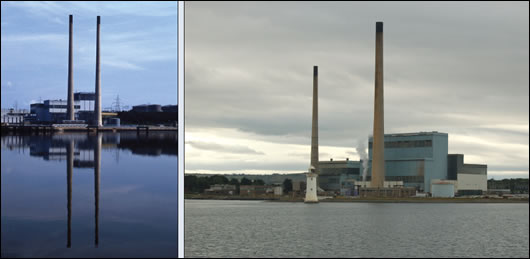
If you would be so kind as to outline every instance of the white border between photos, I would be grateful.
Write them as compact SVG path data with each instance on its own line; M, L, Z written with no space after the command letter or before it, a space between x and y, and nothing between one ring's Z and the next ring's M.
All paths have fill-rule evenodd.
M178 63L177 68L178 72L177 76L178 76L178 114L178 228L178 258L184 258L184 159L185 155L184 148L184 125L185 121L184 116L184 109L185 105L184 96L184 1L177 1L178 20L177 51Z

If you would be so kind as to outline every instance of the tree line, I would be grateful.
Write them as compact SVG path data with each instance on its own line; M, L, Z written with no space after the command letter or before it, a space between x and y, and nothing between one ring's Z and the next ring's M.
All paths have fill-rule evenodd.
M261 179L250 180L250 179L243 177L240 181L234 178L230 179L222 175L204 176L189 175L185 175L184 180L185 193L202 193L213 185L218 184L228 184L236 186L236 193L239 193L240 187L242 185L256 185L258 186L265 185L265 182ZM282 185L285 193L292 191L292 179L285 179Z

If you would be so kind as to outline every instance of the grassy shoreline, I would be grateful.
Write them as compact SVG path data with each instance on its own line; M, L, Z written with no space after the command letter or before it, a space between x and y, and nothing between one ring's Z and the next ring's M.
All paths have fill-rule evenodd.
M335 197L337 198L332 198L320 200L320 202L350 203L352 202L369 203L529 203L529 198L521 199L513 199L491 198L425 198L421 197L399 198L347 198ZM233 200L246 201L257 200L275 202L303 202L303 198L281 197L252 197L230 196L201 195L191 194L186 194L184 198L190 200Z

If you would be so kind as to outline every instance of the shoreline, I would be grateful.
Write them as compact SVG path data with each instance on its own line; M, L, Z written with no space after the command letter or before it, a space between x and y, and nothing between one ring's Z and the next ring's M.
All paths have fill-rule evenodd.
M110 126L103 126L99 127L91 126L71 126L41 125L2 125L1 128L2 135L6 133L22 134L33 133L46 133L77 132L131 132L162 131L166 131L179 132L177 127L170 126L142 125L132 125Z
M529 198L517 199L493 198L436 198L412 197L410 198L331 198L319 200L322 203L529 203ZM280 202L299 202L303 203L303 198L291 198L283 197L279 198L275 197L251 197L229 196L200 196L187 194L184 198L186 200L214 200L237 201L257 201Z

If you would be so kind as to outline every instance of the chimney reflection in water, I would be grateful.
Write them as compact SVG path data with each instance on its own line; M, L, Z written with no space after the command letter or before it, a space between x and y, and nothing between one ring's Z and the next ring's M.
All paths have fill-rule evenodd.
M94 150L95 167L94 172L95 197L95 246L98 247L99 237L99 195L100 175L100 169L101 161L100 163L101 155L102 134L97 134L96 146Z
M100 176L101 158L102 134L97 134L96 141L94 149L94 158L95 162L94 169L94 180L95 202L95 246L98 247L99 241L99 196ZM72 201L72 184L74 161L74 140L70 139L66 147L67 151L67 209L68 213L67 234L67 248L71 248L71 235Z
M72 138L68 143L67 148L67 203L68 217L67 244L67 248L71 248L71 216L72 194L72 178L73 174L74 154L74 142Z

